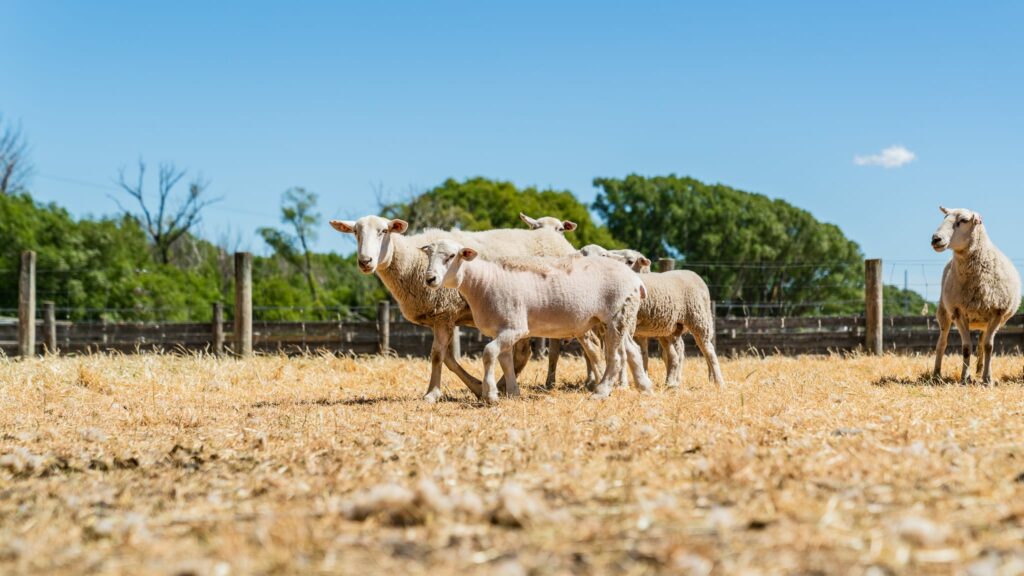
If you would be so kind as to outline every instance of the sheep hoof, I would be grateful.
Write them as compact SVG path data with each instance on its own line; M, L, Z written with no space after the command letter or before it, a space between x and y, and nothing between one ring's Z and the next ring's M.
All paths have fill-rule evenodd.
M608 398L610 395L610 389L606 388L602 389L599 388L592 393L589 398L592 400L602 400Z
M423 396L423 401L427 403L432 404L436 403L439 399L441 395L440 389L430 391Z
M492 395L494 396L487 396L483 398L484 403L492 406L497 404L499 400L497 395Z

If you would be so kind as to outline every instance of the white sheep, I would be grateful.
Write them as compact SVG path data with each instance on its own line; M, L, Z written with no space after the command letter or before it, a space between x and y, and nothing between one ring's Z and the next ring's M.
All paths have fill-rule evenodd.
M424 399L432 403L441 397L440 379L442 363L458 376L473 393L480 397L480 381L465 371L450 353L449 346L456 325L473 326L473 318L468 306L455 290L425 290L426 257L418 248L424 244L445 238L455 239L476 249L485 248L497 257L533 255L565 255L576 251L561 234L545 228L537 231L504 229L481 232L444 231L431 228L409 238L403 235L409 224L402 220L390 220L375 216L366 216L353 221L331 220L330 225L340 232L355 235L357 240L357 264L362 273L378 275L398 303L402 313L408 321L432 328L431 377ZM530 354L529 341L516 347L516 367L524 365Z
M680 270L657 273L650 273L651 261L638 251L627 249L609 251L597 245L588 245L579 251L583 254L610 258L622 262L640 274L649 294L641 304L638 314L635 335L642 351L646 351L648 338L658 338L667 372L666 383L667 387L679 387L682 377L685 345L682 335L687 331L692 334L707 363L709 378L719 386L725 386L713 341L714 329L714 313L707 285L699 275L690 271ZM644 353L645 367L647 357ZM626 383L620 380L620 386Z
M977 368L985 384L992 384L991 362L996 332L1014 315L1021 302L1021 277L1013 264L989 239L980 214L966 209L949 209L939 206L945 217L930 241L936 252L952 249L953 257L944 269L940 299L937 314L940 332L936 350L934 377L941 378L941 365L951 324L955 321L962 341L963 363L960 381L965 384L970 381L971 330L982 330Z
M621 264L608 259L575 257L502 259L489 261L478 257L478 251L451 240L441 240L422 246L429 259L425 284L431 288L456 288L470 306L477 329L495 339L485 347L483 356L484 366L483 399L491 404L497 400L497 388L494 375L494 361L500 362L505 373L506 389L510 396L518 395L518 387L512 365L511 347L518 341L529 336L556 338L578 337L600 324L605 327L605 347L606 369L594 392L594 398L607 397L622 368L619 350L625 342L626 358L639 388L649 392L652 384L643 369L639 348L632 339L636 317L645 289L638 276ZM592 355L596 352L585 346L585 352Z

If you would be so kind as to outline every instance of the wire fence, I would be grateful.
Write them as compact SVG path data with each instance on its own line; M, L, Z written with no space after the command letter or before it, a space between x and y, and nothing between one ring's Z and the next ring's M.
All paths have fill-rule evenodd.
M706 278L718 315L725 317L774 316L825 316L854 314L863 309L863 265L859 263L829 261L780 263L698 262L676 261L676 269L691 269ZM147 302L132 306L110 305L110 294L84 293L79 276L95 272L89 268L37 268L37 303L54 302L56 319L62 321L206 322L212 319L212 301L153 304L154 295L139 293L139 299ZM255 300L252 310L254 321L322 321L349 322L373 320L376 314L376 302L365 302L346 305L263 305ZM937 301L941 291L941 273L947 262L915 259L883 260L883 284L918 293L928 304ZM10 267L0 268L0 322L10 322L17 317L18 287L18 270ZM917 315L922 313L920 304L913 310L910 295L906 293L897 304L904 315ZM225 319L234 318L233 296L221 299ZM1020 272L1024 268L1024 259L1011 259ZM43 314L42 305L37 305L37 317ZM822 271L821 277L807 277L817 271ZM799 289L793 288L798 278Z

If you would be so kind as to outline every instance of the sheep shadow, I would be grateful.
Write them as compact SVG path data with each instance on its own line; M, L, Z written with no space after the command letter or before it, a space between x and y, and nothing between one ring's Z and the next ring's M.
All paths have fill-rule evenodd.
M306 406L319 406L323 407L340 406L349 406L372 405L384 403L406 402L408 399L385 396L379 396L371 397L359 396L361 397L339 399L323 398L294 400L292 401L258 401L251 404L250 407L255 408L264 408L289 406L293 407Z
M946 375L937 377L927 370L916 377L896 376L884 376L874 381L872 385L881 387L897 385L902 386L930 387L957 386L963 385L958 377ZM1024 383L1024 375L997 379L992 386L1019 384ZM981 383L979 378L972 373L972 379L966 386L983 388L991 386Z

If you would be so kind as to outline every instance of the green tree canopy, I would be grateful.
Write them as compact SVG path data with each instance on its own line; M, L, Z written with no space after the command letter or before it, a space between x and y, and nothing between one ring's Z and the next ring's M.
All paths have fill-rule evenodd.
M464 230L485 230L495 228L524 228L519 216L520 211L534 218L549 216L578 223L578 229L565 235L576 248L588 244L598 244L607 248L617 248L621 245L611 236L606 228L595 224L586 206L568 191L540 190L532 187L520 189L510 182L477 177L460 182L450 178L440 185L405 202L389 204L382 207L382 215L389 218L400 218L407 221L416 230L432 227L448 229L457 227Z
M817 221L810 213L779 200L717 184L710 185L685 176L645 177L633 174L623 179L597 178L594 183L600 190L593 207L616 239L652 258L668 256L680 260L679 265L700 273L708 283L713 297L731 313L784 315L853 312L863 308L863 267L861 249L834 225Z

